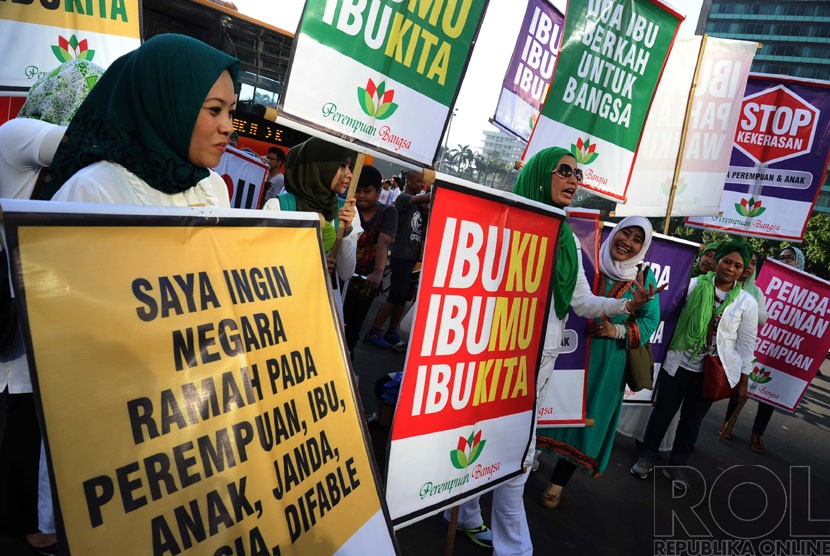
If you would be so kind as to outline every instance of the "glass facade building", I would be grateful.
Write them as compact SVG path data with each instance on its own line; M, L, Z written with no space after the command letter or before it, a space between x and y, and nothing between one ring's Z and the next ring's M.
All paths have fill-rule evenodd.
M830 0L785 0L774 2L753 0L704 0L696 33L717 37L757 41L761 44L751 68L753 72L787 75L798 77L830 81ZM830 172L827 174L814 210L830 214Z

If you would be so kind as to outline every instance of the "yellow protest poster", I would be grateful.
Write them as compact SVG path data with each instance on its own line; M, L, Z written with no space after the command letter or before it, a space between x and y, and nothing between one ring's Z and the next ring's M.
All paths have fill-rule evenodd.
M35 389L43 419L63 543L70 554L203 555L396 554L397 548L376 477L327 278L316 217L270 218L257 211L178 209L142 214L79 214L76 205L57 203L4 203L3 218L16 276L15 282Z

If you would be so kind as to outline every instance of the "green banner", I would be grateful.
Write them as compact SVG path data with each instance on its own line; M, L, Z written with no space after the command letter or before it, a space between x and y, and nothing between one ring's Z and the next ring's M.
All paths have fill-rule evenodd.
M542 115L632 151L636 150L644 122L666 58L681 18L658 3L647 0L586 0L569 2L562 50Z
M487 0L375 0L369 1L329 0L308 0L299 32L387 76L424 94L447 107L454 100Z

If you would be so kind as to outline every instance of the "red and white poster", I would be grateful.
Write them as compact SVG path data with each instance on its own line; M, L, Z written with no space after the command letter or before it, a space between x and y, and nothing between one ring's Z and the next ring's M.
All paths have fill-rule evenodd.
M490 489L520 472L534 429L537 369L540 360L552 289L551 282L559 230L565 214L556 209L493 189L447 185L434 189L415 318L391 435L386 492L392 523L399 528Z
M794 411L801 399L807 387L814 377L830 348L830 283L774 260L767 260L755 282L765 295L768 318L758 332L755 355L757 360L749 377L749 393L751 397L779 408Z
M229 197L232 208L238 208L255 209L260 208L265 191L264 185L268 170L268 166L261 160L232 147L228 147L222 157L218 166L214 169L224 180L228 188Z

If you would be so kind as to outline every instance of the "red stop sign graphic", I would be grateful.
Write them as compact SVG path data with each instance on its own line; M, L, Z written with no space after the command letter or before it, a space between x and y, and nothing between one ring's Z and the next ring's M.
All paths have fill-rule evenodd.
M818 118L819 111L813 106L783 85L779 85L770 89L756 93L744 99L735 137L735 146L758 164L770 164L810 152Z

